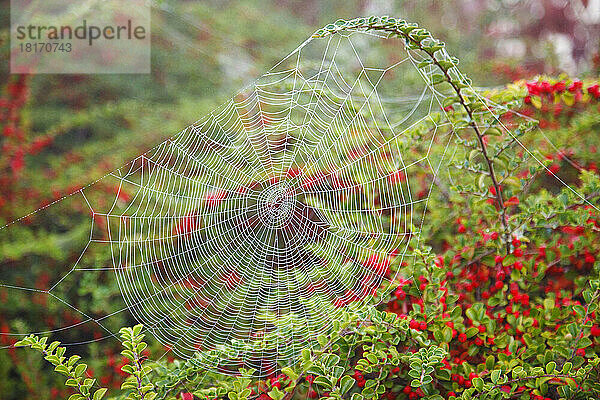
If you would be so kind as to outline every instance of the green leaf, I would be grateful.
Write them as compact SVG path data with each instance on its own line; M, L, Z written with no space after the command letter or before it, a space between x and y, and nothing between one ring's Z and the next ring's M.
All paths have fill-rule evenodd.
M69 378L65 383L66 386L75 387L79 386L78 385L78 381L72 378Z
M298 375L292 368L288 367L285 367L280 370L292 380L294 380L298 379Z
M495 364L495 358L493 355L489 355L486 359L485 363L486 369L491 371L493 368Z
M285 393L281 391L276 387L275 387L268 393L269 397L270 397L274 400L281 400L285 395Z
M311 358L311 353L310 349L306 348L303 348L301 354L302 352L302 357L304 361L309 361Z
M492 383L497 384L501 374L501 370L492 370L490 374L490 378L492 382Z
M335 365L336 365L340 362L340 358L339 356L334 354L330 354L325 360L323 364L327 369L331 368Z
M483 389L484 383L483 379L479 378L480 377L476 377L472 379L472 384L478 391L482 391Z
M472 165L475 161L476 157L478 157L481 153L482 152L478 149L473 149L469 154L468 160ZM486 175L481 175L484 176Z
M77 377L82 376L87 368L87 365L84 363L80 363L82 364L78 364L75 368L73 375Z
M137 389L137 385L136 383L132 381L127 380L123 382L121 386L121 389Z
M550 298L547 298L543 300L545 310L550 310L554 309L555 305L554 299Z
M372 353L368 353L365 357L371 364L377 364L378 362L378 360L376 356Z
M143 351L147 346L148 345L144 342L140 342L136 347L136 352L139 354L141 354Z
M18 341L14 344L14 347L25 347L30 346L29 338L25 338L25 339Z
M327 335L321 334L317 336L317 341L321 347L323 347L327 345L328 341Z
M435 74L431 76L431 81L432 85L435 85L440 83L445 82L446 79L444 75L440 74Z
M583 317L585 314L585 309L583 306L579 305L574 305L573 308L575 312L579 317Z
M326 378L322 376L317 376L313 381L314 384L330 389L332 388L332 385L330 381Z
M446 369L440 369L442 370L437 370L435 374L436 377L441 380L450 381L451 377L451 372Z
M474 336L479 332L478 328L472 327L469 328L465 331L467 337L470 338Z
M484 135L499 136L503 135L502 134L502 132L499 128L495 127L489 127L484 133Z
M56 370L55 371L67 376L69 375L69 371L67 367L68 366L62 365L64 364L60 364L56 366L54 370Z
M582 337L578 343L578 347L581 348L585 348L591 346L593 342L588 337L584 337L583 339Z
M75 363L81 359L81 357L77 355L74 355L70 357L67 362L67 365L72 367Z
M100 388L95 392L93 396L93 400L101 400L104 396L106 394L107 390L106 388Z
M422 61L417 64L417 68L421 69L426 67L432 64L432 60L431 59L427 59L423 61Z
M135 368L131 365L129 364L125 364L127 365L123 365L121 368L122 371L131 375L132 374L135 372Z
M578 389L578 385L576 381L572 378L566 378L565 380L568 385L571 389Z
M455 66L454 65L451 61L441 60L437 62L442 69L447 70L451 68ZM435 51L434 49L433 51Z
M345 371L344 367L338 366L334 366L330 374L330 375L336 382L342 376Z
M48 346L47 351L48 352L50 353L54 351L60 344L60 342L58 341L54 341Z
M443 336L443 340L445 343L449 343L452 339L452 330L450 327L446 326L445 326L442 332Z
M349 391L353 386L355 382L355 379L349 376L343 376L340 381L340 390L342 395L343 395Z
M516 261L516 257L512 254L510 254L503 258L502 265L505 266L509 266L515 263Z
M552 362L547 363L545 369L547 374L552 374L554 371L556 367L556 363L554 361L550 361Z

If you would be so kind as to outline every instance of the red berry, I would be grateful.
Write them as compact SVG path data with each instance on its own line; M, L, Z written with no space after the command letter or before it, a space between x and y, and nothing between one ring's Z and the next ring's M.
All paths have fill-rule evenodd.
M520 271L523 269L523 263L519 261L518 261L514 263L514 268Z
M522 257L523 255L523 250L519 248L516 248L513 253L516 257Z

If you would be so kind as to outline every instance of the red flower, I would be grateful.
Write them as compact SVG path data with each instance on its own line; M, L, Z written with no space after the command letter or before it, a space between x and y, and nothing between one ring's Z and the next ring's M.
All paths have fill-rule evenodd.
M25 164L24 159L24 157L22 151L18 151L10 162L10 166L14 173L16 174L20 172L23 168Z
M541 94L541 89L538 83L539 82L530 82L526 83L526 87L527 87L529 95L538 96Z
M594 85L587 88L587 92L591 95L596 99L600 98L600 87L599 83Z
M3 129L3 135L6 137L10 137L14 134L15 130L15 129L13 125L5 125Z
M506 201L504 202L505 206L510 206L517 205L519 204L519 200L516 196L512 196Z
M570 85L568 90L571 92L575 92L582 89L583 85L583 83L582 82L577 80L578 81L575 81Z
M560 169L560 167L558 164L554 163L548 169L547 174L550 175L557 174Z
M566 89L566 85L565 82L561 81L559 82L558 82L553 85L553 89L554 91L559 93L565 90Z

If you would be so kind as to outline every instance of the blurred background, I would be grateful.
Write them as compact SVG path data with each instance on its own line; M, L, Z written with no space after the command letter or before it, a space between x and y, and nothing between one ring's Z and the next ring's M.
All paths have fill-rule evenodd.
M444 1L418 0L244 0L238 1L207 0L203 1L154 1L152 11L152 73L147 75L56 75L12 76L8 74L8 46L9 2L5 0L1 9L3 54L0 70L2 86L2 130L6 131L2 138L0 221L10 221L72 190L76 186L92 181L182 129L228 98L294 49L318 28L337 19L368 15L392 15L419 23L448 44L448 49L461 60L461 69L473 79L475 86L492 86L542 73L553 74L564 72L574 75L596 74L599 67L598 40L600 33L600 0L454 0Z
M459 58L461 69L472 78L475 86L492 87L542 74L556 75L564 73L581 78L599 75L600 0L280 0L153 1L152 9L152 36L151 73L146 75L10 75L8 67L10 1L0 2L0 29L0 226L46 206L97 179L178 132L236 93L297 47L317 29L340 18L373 15L391 15L420 24L446 43L449 52ZM89 211L84 205L77 207L69 199L0 231L0 282L17 282L20 287L50 288L76 260L89 237ZM7 347L19 337L7 333L42 331L82 322L82 315L44 296L0 286L0 346ZM4 349L0 351L0 399L27 398L43 399L60 397L59 389L50 389L57 378L44 372L43 361L33 354ZM57 296L71 299L80 310L111 310L119 307L118 287L99 284L109 279L103 271L89 273L64 286ZM111 347L101 343L106 336L94 323L84 329L61 332L58 339L69 342L98 341L84 350L108 386L119 373L118 343ZM129 315L121 315L107 323L112 333L132 321ZM97 254L97 263L106 262L106 255Z

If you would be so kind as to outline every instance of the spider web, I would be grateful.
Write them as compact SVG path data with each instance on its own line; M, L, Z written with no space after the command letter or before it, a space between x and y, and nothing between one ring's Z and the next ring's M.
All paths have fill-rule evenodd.
M27 288L17 283L0 286L44 295L84 316L81 321L42 333L80 328L87 323L98 324L111 337L118 328L110 325L110 318L127 311L172 353L181 358L197 358L198 364L209 370L232 373L241 367L254 368L261 377L295 361L303 348L312 347L318 334L329 332L345 311L361 313L376 303L398 284L397 267L411 258L438 173L447 162L446 153L451 139L462 131L439 116L445 95L434 88L432 79L435 69L416 68L423 55L404 49L400 42L372 32L356 30L306 41L272 69L212 113L117 170L63 199L61 203L82 200L90 215L89 236L81 255L49 289ZM62 294L78 288L90 271L112 271L125 306L101 314L77 307L55 292L64 286ZM109 251L111 264L98 263L94 257L101 251ZM431 152L434 142L444 151Z
M263 375L297 358L301 349L311 346L317 334L330 331L332 322L347 304L357 311L368 304L384 282L394 282L389 265L392 253L400 260L407 256L409 238L419 234L420 219L427 196L415 197L409 180L413 169L432 166L428 154L409 154L410 140L403 135L417 126L428 127L427 142L435 139L436 126L430 115L433 108L439 107L426 79L414 75L411 79L421 79L420 97L406 105L396 104L392 120L378 90L391 71L406 75L415 69L410 54L384 67L374 53L371 60L362 55L374 38L357 32L305 43L247 89L240 91L234 98L181 133L112 174L122 192L132 193L131 199L102 212L90 204L94 216L105 221L117 281L130 312L179 357L188 358L201 350L206 367L229 371L243 366L256 368Z

